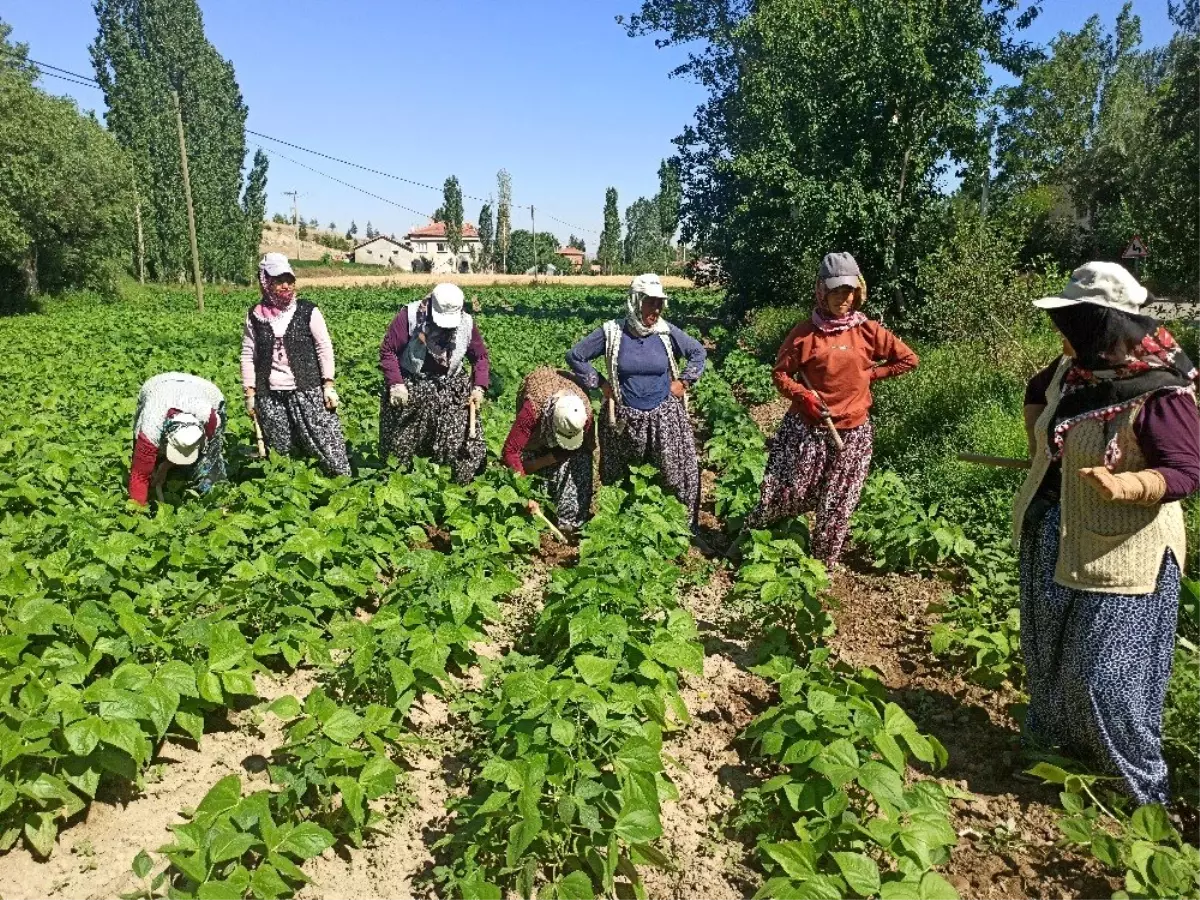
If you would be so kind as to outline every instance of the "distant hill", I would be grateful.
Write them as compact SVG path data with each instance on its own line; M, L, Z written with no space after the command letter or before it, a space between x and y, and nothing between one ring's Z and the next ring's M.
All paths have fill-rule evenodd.
M329 235L341 239L343 234L338 234L321 229L309 229L309 240L301 241L297 238L298 227L265 221L260 246L260 253L277 252L284 253L290 259L319 260L327 253L335 260L344 260L349 253L343 251L333 250L316 242L313 237L317 235Z

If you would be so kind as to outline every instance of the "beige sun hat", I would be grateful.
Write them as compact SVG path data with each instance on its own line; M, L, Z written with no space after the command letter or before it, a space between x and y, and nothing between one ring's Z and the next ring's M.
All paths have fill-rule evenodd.
M204 431L196 417L187 413L176 413L168 418L164 426L165 445L164 450L167 460L176 465L191 465L198 459L205 440Z
M1118 262L1093 261L1080 266L1072 272L1070 280L1059 295L1041 298L1032 302L1034 306L1047 310L1086 303L1119 310L1136 315L1141 315L1149 295L1147 289L1139 283L1135 276Z

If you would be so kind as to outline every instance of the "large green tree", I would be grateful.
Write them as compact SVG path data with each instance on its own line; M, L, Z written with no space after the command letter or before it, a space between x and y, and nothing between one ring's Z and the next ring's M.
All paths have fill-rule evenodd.
M90 49L95 70L106 100L108 128L129 154L144 207L147 264L152 276L166 280L184 279L190 272L190 256L173 92L178 95L189 154L189 169L203 277L214 281L246 278L252 270L254 253L248 248L245 210L253 205L243 194L246 108L231 66L207 40L196 0L94 0L99 32ZM265 178L265 158L257 176Z
M625 233L622 258L625 266L643 271L653 271L658 269L663 259L663 240L660 225L659 207L656 203L643 197L638 199L626 210L625 223Z
M678 161L674 159L662 161L658 170L659 190L655 198L659 220L659 229L662 235L665 249L669 249L670 243L679 225L682 197Z
M115 293L117 277L131 262L133 226L132 180L129 157L91 115L81 114L73 101L50 96L33 85L38 71L26 61L27 46L9 43L10 26L0 20L0 157L4 163L0 181L0 313L24 309L35 294L82 286Z
M975 156L988 81L983 67L990 60L1015 68L1026 57L1012 30L1017 0L907 0L646 0L625 25L631 35L654 35L660 46L687 45L690 54L674 73L694 78L708 89L709 97L677 141L683 196L683 238L725 263L733 298L742 304L810 297L818 259L829 250L854 251L874 284L897 291L910 286L938 208L938 182L950 166Z
M267 179L268 159L263 149L258 149L255 154L247 181L242 203L243 222L245 230L245 255L252 260L258 255L261 242L267 199ZM330 223L330 230L336 230L336 225Z
M529 231L524 229L512 231L508 259L508 272L515 274L523 274L531 270L535 265L534 242ZM547 264L557 264L557 252L559 245L556 235L550 232L538 232L536 238L536 256L538 271L543 273Z
M600 236L597 254L598 261L604 274L611 274L621 259L621 241L620 237L621 227L618 205L618 195L615 188L609 187L606 191L603 218L603 228Z

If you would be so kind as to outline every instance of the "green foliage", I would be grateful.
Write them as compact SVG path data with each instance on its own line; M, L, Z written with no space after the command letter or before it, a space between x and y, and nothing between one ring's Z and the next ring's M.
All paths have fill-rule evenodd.
M1041 762L1029 770L1030 774L1063 788L1058 797L1068 815L1057 823L1065 845L1086 850L1107 867L1124 875L1124 889L1115 893L1113 898L1182 898L1195 896L1200 889L1200 850L1184 841L1163 807L1157 803L1140 806L1129 816L1118 803L1123 799L1104 790L1105 778L1069 771L1050 762Z
M744 402L750 404L763 404L775 399L779 395L772 377L772 368L739 348L734 348L727 353L720 366L721 372Z
M734 527L738 527L756 504L767 460L766 444L761 432L735 397L728 383L716 372L709 370L696 385L693 392L699 409L708 422L711 435L705 444L705 459L718 476L713 489L716 515Z
M501 272L507 272L512 271L508 263L508 257L511 239L511 207L512 199L511 176L504 168L497 173L497 210L495 240L495 259L499 259Z
M678 227L682 201L682 190L680 180L679 164L677 159L663 159L658 170L659 190L654 200L657 207L659 222L659 229L667 248Z
M106 122L111 133L128 154L143 207L147 268L154 279L176 282L190 277L190 255L173 90L178 94L187 144L190 149L189 168L202 273L206 279L216 281L247 280L259 247L247 238L263 219L257 200L265 179L265 155L255 163L243 198L246 108L231 64L220 56L205 36L201 14L195 0L164 4L147 0L100 0L94 5L100 29L90 51L107 107Z
M0 314L25 309L39 291L54 293L73 288L90 288L114 294L119 272L128 265L133 210L129 160L116 143L91 116L81 114L72 101L52 97L32 85L36 70L24 60L25 46L8 43L9 26L0 21L0 155L4 160L5 175L0 181Z
M912 498L904 481L895 472L875 471L868 479L852 521L854 539L857 543L869 547L875 568L885 571L932 572L965 558L974 552L975 546L964 534L962 527L939 515L936 504L925 508Z
M480 210L478 224L478 233L480 241L480 250L476 268L479 271L491 271L494 264L495 226L492 204L490 202L484 204Z
M481 739L473 790L454 804L456 829L440 843L445 863L436 872L438 881L455 897L499 896L506 890L529 896L569 897L613 895L618 874L642 892L637 865L669 865L654 843L661 836L660 801L677 796L664 768L661 733L688 718L676 685L679 671L703 672L703 654L691 616L676 604L677 560L687 547L689 532L685 508L647 480L651 470L633 471L631 493L605 486L598 495L596 516L585 526L578 566L554 571L543 609L527 642L536 655L512 654L492 670L482 695L463 704Z
M835 624L824 607L830 582L823 564L807 554L806 550L795 538L777 537L767 530L756 530L751 533L750 545L743 552L743 563L738 571L735 587L730 596L730 605L759 633L767 638L766 645L771 646L776 635L783 636L800 653L811 651L817 642L833 633Z
M558 258L557 252L559 245L557 237L551 232L538 232L535 241L529 230L519 229L511 232L508 253L508 272L514 274L523 274L535 268L535 258L538 271L543 273L547 265L555 263Z
M622 261L626 267L643 271L655 271L659 269L663 260L663 239L661 230L659 209L655 202L644 198L639 198L626 210L625 221L625 234Z

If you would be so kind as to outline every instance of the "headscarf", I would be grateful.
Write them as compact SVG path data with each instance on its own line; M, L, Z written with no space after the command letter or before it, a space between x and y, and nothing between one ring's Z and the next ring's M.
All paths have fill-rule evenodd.
M434 322L430 313L432 293L421 300L416 313L417 333L409 338L414 337L425 345L427 358L431 359L444 368L449 368L449 362L455 347L456 329L439 327Z
M258 273L261 301L255 308L255 312L262 320L267 321L278 316L287 310L294 302L296 296L294 283L281 282L272 286L271 279L264 268L260 266Z
M861 286L858 290L855 304L846 314L837 317L831 316L825 307L824 296L821 291L821 285L819 280L816 288L814 304L811 320L817 329L823 333L834 334L854 328L868 321L867 317L859 308L865 295L865 283L860 276Z
M661 334L669 332L669 327L664 317L669 301L665 298L654 298L662 300L662 310L658 319L652 327L648 325L642 320L641 306L644 295L639 291L630 290L627 300L626 328L637 337L644 338L652 334Z
M1048 448L1052 460L1061 457L1066 433L1074 424L1087 419L1102 419L1106 424L1105 466L1112 468L1121 457L1115 433L1107 434L1107 429L1121 411L1160 391L1193 391L1197 372L1192 362L1176 342L1172 334L1155 319L1092 303L1082 302L1047 311L1058 330L1066 337L1075 353L1070 368L1063 377L1061 398L1049 427Z

